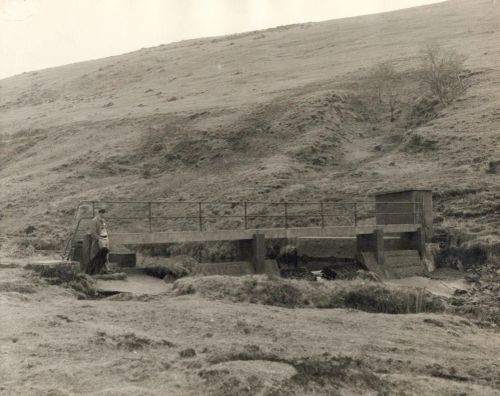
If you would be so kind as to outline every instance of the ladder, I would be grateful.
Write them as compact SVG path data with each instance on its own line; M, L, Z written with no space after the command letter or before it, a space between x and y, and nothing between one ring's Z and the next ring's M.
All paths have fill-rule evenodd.
M74 256L76 246L83 241L83 238L86 233L87 226L84 223L92 219L92 217L86 216L80 216L80 209L84 201L77 206L72 222L71 230L69 235L65 242L64 247L62 254L62 260L72 260Z

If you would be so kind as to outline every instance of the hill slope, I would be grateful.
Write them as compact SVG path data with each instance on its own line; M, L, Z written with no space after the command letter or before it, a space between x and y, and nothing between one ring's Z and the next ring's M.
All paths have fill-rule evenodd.
M405 187L427 187L437 192L437 209L447 226L464 228L482 238L498 237L500 184L498 175L485 173L488 161L500 159L499 129L500 123L500 4L487 0L456 0L435 5L371 16L289 26L237 35L180 42L123 55L24 74L0 81L0 226L9 237L22 235L27 225L35 225L35 236L64 238L77 202L85 199L254 200L362 199L380 190ZM449 107L436 109L434 116L410 124L408 114L413 115L423 94L413 73L419 64L418 51L431 40L467 55L467 92ZM408 76L405 109L392 124L385 115L375 116L364 96L364 79L374 64L390 60L400 72Z

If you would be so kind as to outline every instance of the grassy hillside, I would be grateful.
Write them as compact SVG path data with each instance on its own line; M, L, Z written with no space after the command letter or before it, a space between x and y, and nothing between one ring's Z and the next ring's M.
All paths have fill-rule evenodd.
M129 54L23 74L0 81L0 229L6 237L21 237L29 224L35 226L34 237L64 239L77 203L85 199L252 200L364 199L381 190L405 187L427 187L436 191L438 218L444 226L461 229L479 238L496 240L499 235L500 176L485 172L489 161L500 160L500 4L489 0L456 0L429 6L371 16L289 26L230 36L186 41L138 51ZM419 67L419 49L433 41L467 56L466 92L448 107L421 108L425 94L414 71ZM404 78L402 99L395 122L389 122L388 113L377 111L368 95L366 75L380 61L390 61Z

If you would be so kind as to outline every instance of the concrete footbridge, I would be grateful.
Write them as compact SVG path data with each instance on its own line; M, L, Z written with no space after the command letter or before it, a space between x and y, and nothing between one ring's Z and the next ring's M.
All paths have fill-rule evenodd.
M290 240L294 243L324 245L320 254L332 257L355 257L366 267L388 277L399 277L396 270L391 271L387 263L396 251L397 260L407 257L413 268L409 273L421 274L421 260L424 254L426 233L432 222L432 196L429 190L406 190L376 195L373 202L198 202L144 201L89 201L80 203L76 211L72 234L65 247L65 258L81 261L86 259L88 223L101 208L105 208L111 251L117 255L124 247L159 246L182 243L234 242L238 244L241 260L249 263L254 273L268 273L266 255L266 240Z
M372 225L348 226L309 227L297 228L269 228L238 230L194 231L182 231L160 232L138 233L116 233L110 234L110 241L111 245L154 245L176 243L201 242L230 241L247 240L253 239L256 234L264 234L266 238L273 239L318 238L346 238L355 237L359 235L372 234L377 230L382 231L386 234L417 232L420 227L418 224L394 224L379 226Z

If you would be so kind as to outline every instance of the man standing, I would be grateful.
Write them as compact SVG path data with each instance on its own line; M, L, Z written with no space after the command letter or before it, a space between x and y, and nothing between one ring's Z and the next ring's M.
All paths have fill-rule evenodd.
M98 213L92 220L89 227L89 231L92 240L90 252L90 263L87 271L90 275L101 273L106 273L110 272L108 265L109 247L109 242L105 219L104 220L105 209L99 209Z

